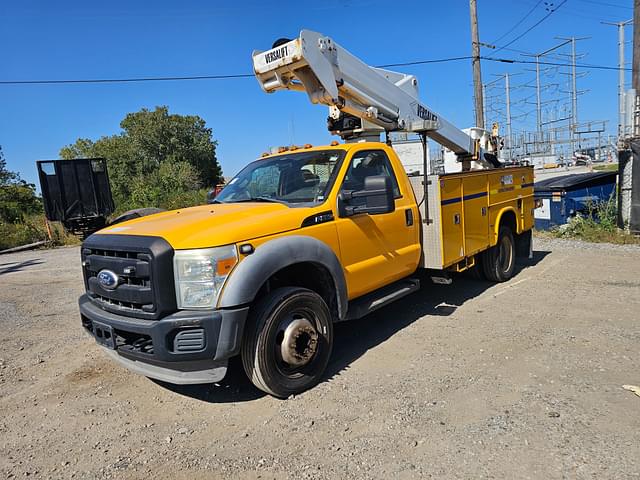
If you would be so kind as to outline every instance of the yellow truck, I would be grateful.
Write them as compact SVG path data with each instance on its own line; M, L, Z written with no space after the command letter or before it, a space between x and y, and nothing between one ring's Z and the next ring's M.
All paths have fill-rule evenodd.
M86 292L79 300L82 326L115 359L133 371L163 381L180 384L219 382L225 375L229 358L240 355L247 375L258 388L281 399L302 392L320 381L332 351L334 323L362 317L419 289L418 270L427 268L435 278L447 278L447 273L476 268L490 281L503 282L513 276L516 256L530 254L533 219L533 169L529 167L486 168L442 175L430 175L426 166L421 175L408 177L391 145L377 141L353 141L326 146L283 149L252 162L235 176L210 205L159 213L107 227L84 241L81 252ZM337 117L333 127L344 138L372 135L377 123L344 126L354 119ZM456 149L448 134L436 131L443 121L431 111L417 131L426 140L426 132ZM469 156L460 155L467 167L478 163L480 139L471 139ZM270 53L272 62L280 62L287 54L279 43L271 51L254 53L254 66L264 60L255 57ZM291 48L309 38L285 42Z

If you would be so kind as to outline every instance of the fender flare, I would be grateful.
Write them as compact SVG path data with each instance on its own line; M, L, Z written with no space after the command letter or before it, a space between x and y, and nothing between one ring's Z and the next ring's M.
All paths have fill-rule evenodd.
M337 257L328 245L312 237L293 235L271 240L257 247L254 253L246 257L233 271L227 281L218 305L219 308L230 308L250 304L255 298L259 290L266 280L280 270L292 265L305 262L318 264L327 269L332 277L335 288L339 319L343 319L346 315L348 304L346 284L342 267Z
M518 230L520 227L519 223L518 214L516 210L511 206L503 208L496 219L496 222L494 226L494 242L497 242L499 231L503 217L507 212L511 212L515 215L516 231L513 232L514 236L519 233Z

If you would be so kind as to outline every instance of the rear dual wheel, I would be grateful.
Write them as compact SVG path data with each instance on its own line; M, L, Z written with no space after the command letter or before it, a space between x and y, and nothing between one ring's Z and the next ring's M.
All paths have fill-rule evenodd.
M316 385L321 379L330 357L333 341L333 325L330 311L322 297L308 289L293 287L286 287L274 290L266 295L252 308L242 348L242 360L245 371L254 385L265 392L280 398L286 398L294 394L298 394Z
M481 256L481 264L483 273L487 280L495 282L504 282L509 280L513 276L515 269L515 261L516 255L515 242L512 230L506 226L500 226L497 244L484 252Z

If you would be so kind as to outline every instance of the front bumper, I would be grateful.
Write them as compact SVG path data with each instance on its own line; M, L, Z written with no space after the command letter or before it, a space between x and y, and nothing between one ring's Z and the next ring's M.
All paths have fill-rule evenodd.
M219 381L226 375L227 360L239 353L248 307L227 310L181 311L167 316L159 320L150 320L128 317L105 311L93 303L86 294L79 298L80 313L83 327L90 334L98 339L112 357L131 370L154 379L177 384L190 384L211 383ZM106 342L103 333L108 331L108 338Z

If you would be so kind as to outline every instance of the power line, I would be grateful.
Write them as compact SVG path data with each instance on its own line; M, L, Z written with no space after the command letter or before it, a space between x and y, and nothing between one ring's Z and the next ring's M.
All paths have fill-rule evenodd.
M633 7L615 4L604 2L593 0L579 0L584 3L588 3L597 5L611 7L630 10L633 10Z
M517 28L525 21L529 18L529 17L538 7L544 0L539 0L527 14L510 29L505 33L497 39L492 42L493 45L497 44L500 41L511 33Z
M505 63L514 64L536 64L536 61L510 59L490 57L482 57L482 60ZM589 69L612 70L619 71L621 67L615 66L610 66L587 64L576 64L576 67ZM554 62L540 61L539 64L543 65L559 67L572 67L574 63L562 63ZM625 68L624 70L630 72L634 70L631 68Z
M511 46L514 43L519 40L546 20L548 18L565 4L569 0L563 0L557 7L553 8L541 19L524 32L511 41L505 45L497 48L494 54L502 50L507 47Z
M115 78L89 79L72 79L50 80L0 80L0 85L41 85L48 84L52 85L59 84L84 84L107 83L134 83L145 82L168 81L214 80L253 78L255 74L229 74L227 75L210 75L188 76L171 76L149 77ZM471 56L461 56L448 58L394 63L379 65L376 68L383 68L441 63L469 60Z
M0 80L0 85L34 85L57 84L130 83L164 81L219 80L253 78L254 74L228 74L226 75L173 76L145 77L119 78L85 79L40 80ZM422 60L384 64L376 67L381 68L424 65L427 64L444 63L470 60L472 56L462 56L439 59ZM536 64L534 61L489 57L481 57L481 59L494 62L514 64ZM585 64L577 64L577 68L583 68L620 71L619 66L612 66ZM544 65L558 67L569 67L573 64L567 63L551 62L541 61L539 65ZM632 68L625 68L624 71L632 71Z
M48 84L79 84L102 83L130 83L141 82L164 81L206 80L234 79L243 78L250 78L255 76L252 74L232 74L230 75L213 75L191 76L177 76L155 77L121 78L87 79L74 79L52 80L16 80L0 81L1 85L25 85Z
M444 59L430 60L415 61L399 63L395 63L380 65L376 66L376 68L385 68L403 66L409 66L425 64L440 63L451 62L456 61L469 60L474 57L468 56L462 56L460 57L453 57Z

